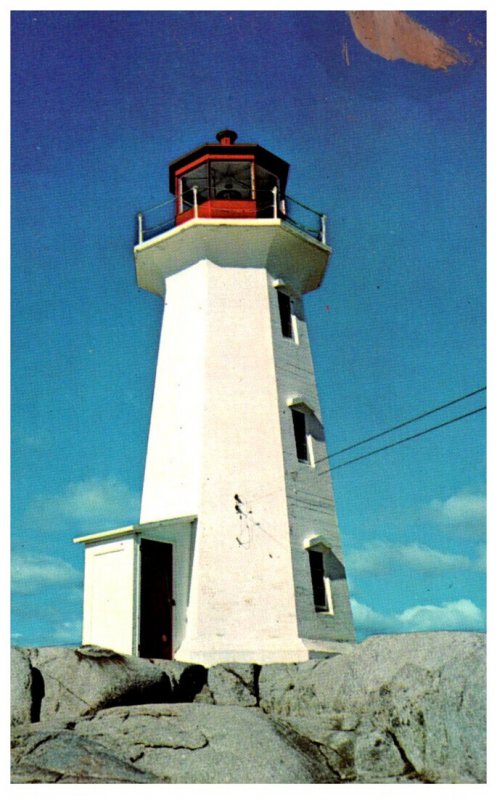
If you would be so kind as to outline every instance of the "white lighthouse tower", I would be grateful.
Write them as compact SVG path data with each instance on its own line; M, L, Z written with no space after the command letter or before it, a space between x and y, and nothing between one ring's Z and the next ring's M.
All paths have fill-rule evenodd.
M139 240L134 249L138 286L164 298L164 315L158 359L139 524L76 539L85 544L84 642L110 647L120 652L210 665L225 662L299 662L319 653L334 652L355 637L329 472L317 466L327 455L302 299L322 282L331 251L325 242L324 218L316 228L300 225L286 192L288 164L257 144L238 144L233 130L217 133L217 143L204 145L172 162L169 171L174 207L172 224L147 229L147 216L139 215Z

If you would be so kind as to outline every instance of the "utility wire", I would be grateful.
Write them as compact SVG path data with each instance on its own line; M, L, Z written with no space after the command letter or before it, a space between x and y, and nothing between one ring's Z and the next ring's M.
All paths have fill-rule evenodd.
M401 423L346 447L334 452L327 456L316 461L317 464L369 442L382 436L399 429L428 416L438 411L446 408L484 391L486 390L486 385L467 394L439 406Z
M437 425L419 432L387 445L332 467L318 474L319 475L323 475L329 472L334 471L344 466L361 460L383 451L394 447L398 445L426 434L432 431L436 430L454 423L465 418L480 412L486 409L486 406L484 406Z
M316 461L316 466L321 463L335 456L348 451L362 444L367 443L388 433L397 430L438 411L453 405L486 390L486 386L480 388L423 413L417 416L374 435L334 452L327 456ZM253 498L251 502L257 502L280 493L284 493L285 489L281 486L276 489ZM415 435L419 437L423 433L431 431L450 423L450 421ZM332 468L335 469L360 459L353 459ZM379 449L360 457L361 458L377 453L386 448ZM394 443L395 445L416 437L412 436ZM316 474L321 475L326 474L331 470L327 470ZM465 414L461 417L457 417L454 421L464 418ZM485 406L477 411L484 410ZM468 416L477 412L471 412ZM392 444L387 447L392 447Z

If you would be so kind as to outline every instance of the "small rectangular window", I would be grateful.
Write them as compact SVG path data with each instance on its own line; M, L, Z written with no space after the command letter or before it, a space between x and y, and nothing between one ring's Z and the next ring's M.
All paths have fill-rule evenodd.
M306 414L294 408L291 408L295 440L298 461L309 463L309 455L307 439Z
M277 290L280 318L282 335L286 338L293 338L292 311L290 296L284 292Z
M314 550L309 550L309 555L311 575L314 603L316 611L328 611L328 605L326 587L326 581L324 565L324 553Z

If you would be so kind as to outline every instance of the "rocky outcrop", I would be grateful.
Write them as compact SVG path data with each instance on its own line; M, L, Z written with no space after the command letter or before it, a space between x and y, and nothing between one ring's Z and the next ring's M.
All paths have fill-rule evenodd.
M485 639L483 635L467 633L432 633L372 637L361 644L353 653L301 665L273 665L263 668L259 681L260 705L266 712L283 718L299 732L302 728L301 717L312 720L312 727L318 726L320 747L336 766L335 750L339 731L340 749L354 752L354 779L363 782L403 775L410 775L437 783L483 782L485 778ZM337 770L341 779L348 779L351 774L349 767ZM310 739L309 726L303 725Z
M11 783L157 783L157 776L136 768L127 758L120 757L119 753L103 745L91 737L79 735L72 730L67 730L59 725L32 725L30 729L25 727L15 730L13 734L13 750ZM159 782L169 782L165 779Z
M153 704L141 706L111 708L100 711L91 719L83 718L77 721L71 730L54 728L49 725L31 726L31 730L24 728L15 732L13 782L32 782L28 777L37 778L36 782L155 783L306 783L327 782L327 771L286 740L270 717L259 709L234 706L215 707L201 704Z
M485 636L471 633L433 633L372 637L345 654L296 665L225 664L210 668L164 661L126 657L98 648L47 648L26 651L14 650L15 665L13 700L13 782L140 783L480 783L485 781Z
M228 663L212 667L208 670L207 681L201 692L195 698L195 702L203 702L218 705L234 705L250 707L258 706L258 680L261 667L253 664L232 664Z
M206 669L202 666L120 655L112 651L88 646L76 648L63 648L49 647L24 651L29 657L32 667L41 677L38 690L42 695L39 717L31 721L43 721L57 718L70 720L82 715L87 715L105 707L159 702L190 702L206 682Z
M25 652L15 648L11 648L11 715L12 725L27 723L32 722L33 690L33 673L29 657Z

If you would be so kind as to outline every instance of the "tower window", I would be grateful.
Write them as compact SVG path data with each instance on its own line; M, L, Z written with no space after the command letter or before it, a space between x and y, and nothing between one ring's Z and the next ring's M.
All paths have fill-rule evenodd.
M297 456L298 460L302 462L309 463L309 451L307 437L306 414L294 408L291 408L295 440Z
M309 557L314 604L316 612L322 612L333 613L332 599L331 594L331 583L330 579L325 573L325 554L318 550L308 549Z
M290 296L284 292L277 290L278 301L282 335L286 338L293 338L292 309Z

